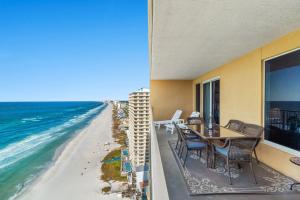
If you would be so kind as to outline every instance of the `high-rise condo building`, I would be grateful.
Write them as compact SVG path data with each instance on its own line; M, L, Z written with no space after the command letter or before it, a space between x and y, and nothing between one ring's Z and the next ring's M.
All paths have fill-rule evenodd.
M129 94L129 136L128 134L129 142L129 155L133 166L135 167L143 165L149 161L149 144L150 122L150 94L149 89L142 88L138 90Z

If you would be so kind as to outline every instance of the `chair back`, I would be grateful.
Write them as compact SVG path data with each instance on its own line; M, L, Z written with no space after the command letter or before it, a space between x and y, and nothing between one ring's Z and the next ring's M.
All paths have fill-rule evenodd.
M244 123L242 121L238 120L232 120L234 119L230 120L226 126L225 127L232 130L237 131L239 131L239 133L242 129L244 125Z
M244 137L240 138L230 138L229 141L229 147L239 147L239 148L251 150L255 148L258 138L254 137Z
M260 138L262 136L264 129L264 128L258 125L252 124L244 124L244 125L241 131L244 135L251 137L255 137Z
M175 127L177 131L181 138L185 140L187 138L187 134L188 136L191 132L190 129L186 128L185 125L181 124L177 124L176 122L173 122L173 124Z
M176 133L177 131L178 140L179 140L183 139L181 137L181 131L177 124L174 122L172 122L175 127Z
M176 111L173 116L171 120L174 121L175 121L179 119L182 113L182 111L180 110L176 110Z
M259 140L258 138L254 137L245 137L241 138L233 138L229 139L229 145L228 143L229 148L228 155L229 156L231 160L237 160L241 159L247 161L245 160L250 160L253 152Z
M178 135L178 139L184 142L185 140L185 136L182 129L181 129L177 123L173 122L173 126L174 125Z

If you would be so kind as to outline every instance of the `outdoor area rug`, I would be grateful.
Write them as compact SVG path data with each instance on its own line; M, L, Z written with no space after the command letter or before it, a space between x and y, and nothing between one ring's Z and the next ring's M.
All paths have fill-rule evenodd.
M300 193L300 187L294 187L293 191L290 190L290 186L294 181L294 180L261 163L257 164L255 159L253 161L254 169L256 174L257 184L254 183L254 180L248 163L241 163L241 169L238 169L237 164L231 165L231 169L232 185L229 184L229 179L224 158L218 157L216 159L216 169L206 168L206 152L202 152L202 156L201 158L195 153L190 150L185 167L183 167L183 160L179 158L175 149L176 141L168 141L171 149L183 176L190 195L222 194L239 194L243 193L254 194L260 193L269 194L273 194ZM185 150L182 154L185 155Z

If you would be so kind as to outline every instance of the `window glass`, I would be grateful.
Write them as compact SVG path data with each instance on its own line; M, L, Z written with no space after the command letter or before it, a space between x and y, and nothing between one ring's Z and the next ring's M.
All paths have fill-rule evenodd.
M295 51L270 60L265 62L265 139L273 142L296 150L300 150L300 50Z

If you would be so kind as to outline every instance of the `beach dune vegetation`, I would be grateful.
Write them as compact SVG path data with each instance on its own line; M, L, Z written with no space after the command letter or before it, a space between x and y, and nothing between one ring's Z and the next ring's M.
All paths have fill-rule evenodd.
M125 148L126 146L127 135L126 135L125 131L121 131L120 134L119 133L116 137L116 142L121 145L122 148Z
M115 181L119 181L124 182L122 181L127 181L127 178L123 176L121 176L121 163L120 159L116 159L121 157L121 150L119 149L115 149L106 155L102 162L103 163L101 167L102 172L101 179L105 181L110 181L114 180Z
M109 186L104 187L102 188L102 192L106 194L107 193L111 191L111 187Z

